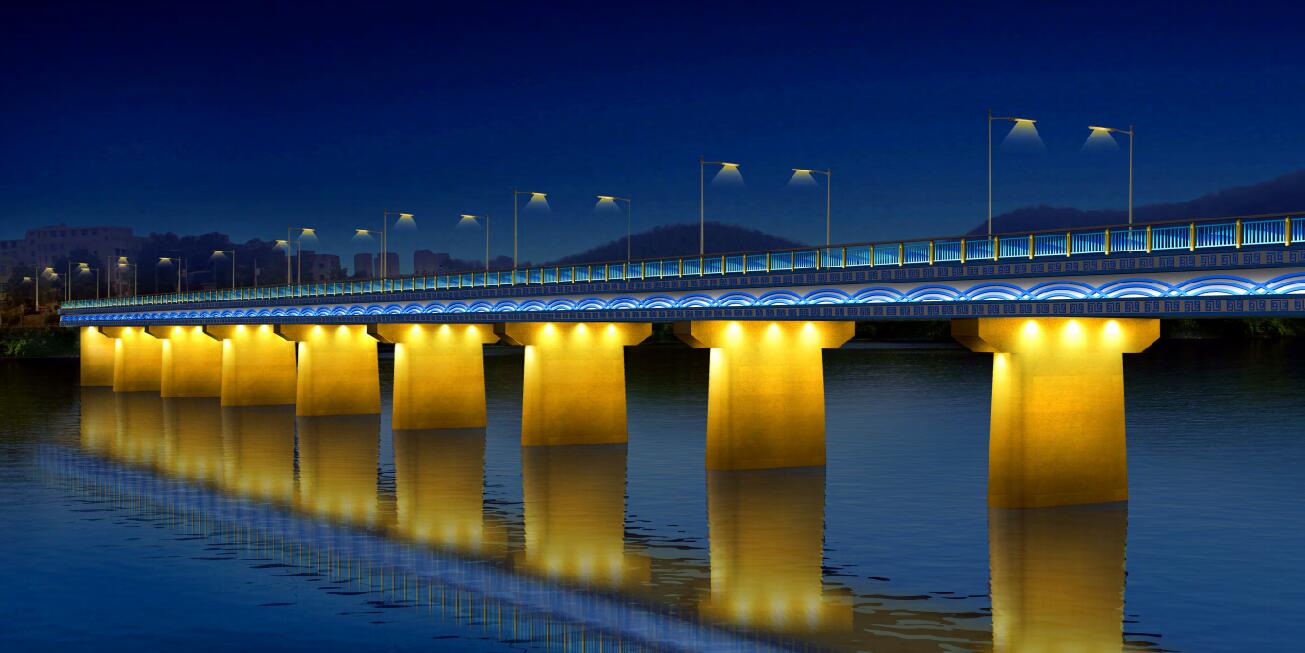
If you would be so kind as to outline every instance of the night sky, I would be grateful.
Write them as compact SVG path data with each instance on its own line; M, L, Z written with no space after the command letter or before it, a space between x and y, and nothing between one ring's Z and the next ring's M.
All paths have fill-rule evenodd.
M649 3L645 8L469 2L455 6L312 6L308 3L128 3L117 9L53 1L4 4L0 24L0 238L20 237L26 227L49 223L130 225L142 233L223 231L238 239L283 237L288 224L318 227L323 249L352 254L352 228L378 226L382 208L415 212L420 228L400 239L403 252L420 246L476 258L482 249L481 231L453 228L459 213L491 213L495 254L511 254L511 189L548 192L551 209L521 214L521 257L537 261L574 252L624 235L619 215L593 210L595 193L633 196L635 229L697 220L698 156L741 163L745 186L708 186L707 216L812 243L823 238L823 189L786 186L791 167L833 167L834 241L941 235L965 231L985 217L985 109L1036 118L1045 149L1000 147L996 156L995 210L1043 203L1091 208L1124 206L1127 186L1126 141L1114 152L1082 151L1088 124L1137 125L1137 204L1181 200L1231 185L1257 182L1305 165L1305 8L1242 2L1217 11L1182 2L1116 11L1100 3L1082 5L863 3Z

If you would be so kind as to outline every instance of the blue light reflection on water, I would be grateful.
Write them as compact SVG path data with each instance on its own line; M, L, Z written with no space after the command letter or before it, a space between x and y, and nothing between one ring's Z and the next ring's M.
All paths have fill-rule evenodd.
M1295 649L1305 629L1290 616L1305 605L1305 537L1300 474L1305 458L1302 392L1301 347L1165 343L1126 362L1132 500L1127 507L1127 576L1122 630L1133 648L1154 644L1174 650ZM0 583L19 590L2 598L6 638L18 648L130 648L144 641L195 648L312 648L405 649L438 645L444 649L513 650L539 642L504 644L461 622L315 589L318 581L268 570L223 547L66 491L37 473L35 450L42 444L78 445L76 369L58 362L3 363L5 461L0 478ZM855 605L857 637L815 637L821 646L890 644L906 650L990 649L990 519L985 504L988 358L955 349L850 349L826 353L829 463L824 476L823 507L823 593ZM705 352L649 347L628 354L631 438L626 456L625 551L649 558L651 585L626 587L634 602L661 601L687 614L700 611L710 587L712 529L708 475L702 468L707 376ZM509 528L508 548L521 550L524 504L519 427L521 358L496 351L487 357L490 425L484 440L485 506ZM378 460L381 507L396 494L395 446L383 415ZM895 610L910 619L886 619Z

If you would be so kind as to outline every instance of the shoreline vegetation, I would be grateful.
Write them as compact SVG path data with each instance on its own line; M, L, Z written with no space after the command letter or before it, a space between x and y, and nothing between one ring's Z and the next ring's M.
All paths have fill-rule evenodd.
M1272 340L1305 337L1305 318L1237 318L1233 319L1191 319L1161 320L1161 338L1167 340ZM53 326L7 326L0 327L0 359L73 358L78 356L78 333L76 329ZM858 322L853 342L891 344L952 343L949 321L902 321ZM653 325L653 334L645 343L654 345L681 345L669 323Z

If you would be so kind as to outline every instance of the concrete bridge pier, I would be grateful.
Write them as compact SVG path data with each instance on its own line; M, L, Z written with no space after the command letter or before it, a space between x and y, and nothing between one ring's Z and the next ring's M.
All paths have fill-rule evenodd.
M271 325L210 325L202 328L209 337L221 341L221 377L220 394L222 406L244 406L294 404L296 387L296 359L295 344L278 336Z
M500 337L508 343L525 347L522 425L522 445L603 444L628 442L624 362L624 347L638 344L651 335L651 323L506 323L495 328Z
M287 340L298 342L298 366L296 388L296 414L302 416L377 414L381 412L380 399L377 342L364 325L276 325L276 333Z
M205 334L201 326L150 326L145 329L151 335L161 340L162 347L160 395L164 397L219 397L221 393L222 343Z
M101 328L101 332L116 340L114 348L113 385L114 392L159 392L161 387L162 365L162 342L148 333L145 327L117 326Z
M994 353L993 362L989 466L989 505L993 507L1022 508L1123 501L1128 499L1122 354L1145 351L1159 336L1159 320L1114 318L982 318L953 320L952 336L974 351Z
M854 335L854 322L797 321L696 321L674 325L677 336L695 348L711 348L706 463L708 469L748 469L819 466L825 465L825 415L822 348L838 348Z
M1026 510L990 509L989 529L993 648L996 653L1031 651L1120 651L1123 645L1123 599L1125 587L1126 503L1046 508Z
M497 342L499 338L488 324L381 324L370 327L370 332L378 339L395 345L392 409L392 429L449 429L482 428L486 426L486 401L483 356L483 345Z
M116 342L114 338L101 333L100 327L80 327L80 385L84 387L112 387Z

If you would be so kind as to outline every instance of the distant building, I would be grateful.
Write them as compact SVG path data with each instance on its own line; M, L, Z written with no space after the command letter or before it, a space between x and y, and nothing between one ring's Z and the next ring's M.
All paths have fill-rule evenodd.
M353 277L363 279L371 278L373 275L373 255L369 253L359 253L354 256L353 263Z
M401 274L399 253L393 252L387 252L385 256L386 265L382 267L380 254L375 257L375 261L374 270L375 276L380 276L383 270L388 277L396 277Z
M450 255L446 253L436 253L430 250L416 250L413 255L413 275L434 275L446 273L450 267Z
M16 270L32 268L39 264L50 265L78 250L86 251L95 260L88 263L102 263L120 256L130 256L138 247L140 242L127 227L104 226L72 227L62 224L28 229L23 240L0 240L0 278L8 279Z
M343 274L339 256L334 254L317 253L309 249L300 253L302 260L302 267L300 267L300 261L292 260L292 268L302 283L319 283L343 278Z

